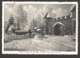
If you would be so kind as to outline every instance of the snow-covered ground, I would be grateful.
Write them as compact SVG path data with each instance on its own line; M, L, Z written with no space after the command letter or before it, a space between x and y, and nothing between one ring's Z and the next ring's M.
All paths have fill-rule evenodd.
M54 36L54 35L53 36L49 36L49 35L44 37L41 37L36 35L34 38L28 38L26 36L28 36L26 35L26 36L20 37L20 35L17 36L13 36L15 39L8 42L6 42L4 43L4 49L5 49L5 51L48 51L48 50L51 50L51 51L75 51L75 41L72 40L75 39L75 36L70 35L70 36L66 35L65 36ZM7 40L13 39L11 38ZM18 40L15 40L18 39ZM25 37L23 38L23 37ZM16 38L15 37L16 37ZM19 38L18 38L19 37ZM20 39L19 38L20 38ZM22 38L22 39L21 39Z

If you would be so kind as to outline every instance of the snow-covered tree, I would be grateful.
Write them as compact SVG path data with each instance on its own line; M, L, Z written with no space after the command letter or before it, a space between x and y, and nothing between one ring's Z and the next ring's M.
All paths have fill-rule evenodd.
M31 30L35 29L36 26L37 28L37 21L34 19L32 19L29 25L29 29L31 29Z
M23 29L26 24L28 23L27 20L27 13L23 10L23 6L22 5L18 5L15 7L15 11L17 16L16 15L17 21L18 29Z

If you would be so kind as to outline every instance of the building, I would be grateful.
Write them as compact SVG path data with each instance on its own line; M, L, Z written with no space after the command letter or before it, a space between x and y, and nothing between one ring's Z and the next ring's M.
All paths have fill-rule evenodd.
M72 9L70 11L71 14L69 14L66 16L56 18L48 17L47 18L48 13L45 15L44 20L45 20L44 27L44 34L51 35L73 35L71 34L75 33L75 26L76 22L75 24L76 15L76 11L75 7L76 9L75 5L74 7L71 6Z
M72 5L71 10L70 8L72 20L72 29L73 35L75 33L76 23L76 5Z

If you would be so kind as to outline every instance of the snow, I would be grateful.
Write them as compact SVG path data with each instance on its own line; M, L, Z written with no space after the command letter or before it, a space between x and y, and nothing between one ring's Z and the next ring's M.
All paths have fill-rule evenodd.
M5 50L14 50L15 52L16 48L18 52L18 50L21 51L19 50L23 51L21 50L30 51L47 51L45 50L49 51L47 50L58 51L74 51L75 49L75 42L71 40L74 39L75 36L67 36L69 35L63 36L54 36L46 35L47 38L43 37L45 38L39 37L41 36L37 35L33 38L26 38L18 40L13 40L9 42L4 43L4 46Z

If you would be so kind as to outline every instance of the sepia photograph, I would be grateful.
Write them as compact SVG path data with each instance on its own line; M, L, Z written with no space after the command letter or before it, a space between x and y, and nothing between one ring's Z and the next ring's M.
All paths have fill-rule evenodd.
M76 2L34 2L36 1L32 2L30 2L24 1L26 2L22 1L24 2L16 1L3 1L2 4L2 54L43 54L64 55L68 54L69 55L77 55L78 53L78 3Z

